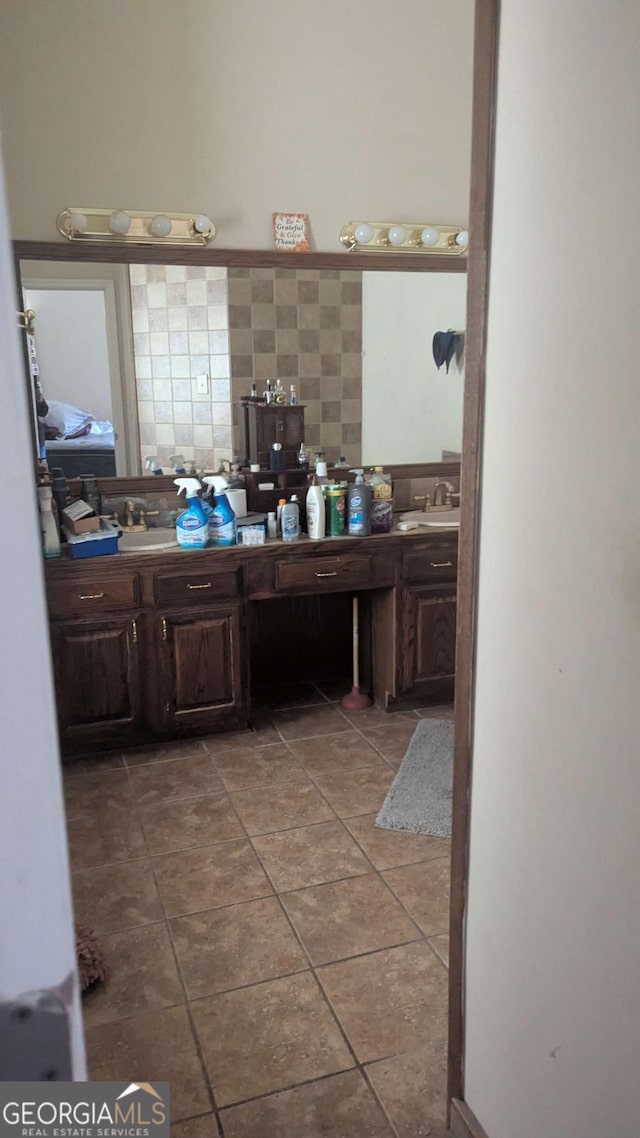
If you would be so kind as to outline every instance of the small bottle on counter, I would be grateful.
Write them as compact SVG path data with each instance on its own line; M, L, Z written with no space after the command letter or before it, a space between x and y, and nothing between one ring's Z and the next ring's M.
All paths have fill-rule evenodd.
M267 537L270 539L277 539L278 535L278 528L275 510L267 513Z
M326 530L326 507L324 495L316 472L314 474L306 496L306 511L308 536L313 539L324 539Z
M277 530L277 536L282 537L282 529L281 516L283 507L286 505L286 498L280 498L278 501L276 516Z
M299 518L299 508L297 495L293 494L289 502L282 507L281 516L281 520L282 538L283 542L290 542L298 540L300 531Z
M297 405L297 400L296 385L291 383L290 388L290 393L289 402L291 406Z

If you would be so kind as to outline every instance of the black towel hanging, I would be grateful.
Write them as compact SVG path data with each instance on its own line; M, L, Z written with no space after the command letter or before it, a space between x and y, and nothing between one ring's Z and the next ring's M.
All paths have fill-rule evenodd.
M432 347L434 360L438 369L444 364L446 364L446 372L449 373L449 366L454 354L456 345L456 340L459 334L450 329L446 331L439 331L434 334Z

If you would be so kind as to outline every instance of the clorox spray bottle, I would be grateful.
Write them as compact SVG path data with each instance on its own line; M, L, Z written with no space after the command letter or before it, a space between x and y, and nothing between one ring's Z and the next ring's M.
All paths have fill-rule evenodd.
M186 496L186 509L176 518L176 536L178 544L183 548L194 549L206 548L209 540L208 522L207 515L199 496L201 484L197 479L189 477L174 478L174 482L178 487L178 496L184 491Z
M230 503L226 493L228 486L227 479L221 475L211 475L203 478L203 482L210 488L214 495L212 507L209 507L208 525L209 529L209 539L213 545L228 546L236 544L236 515Z

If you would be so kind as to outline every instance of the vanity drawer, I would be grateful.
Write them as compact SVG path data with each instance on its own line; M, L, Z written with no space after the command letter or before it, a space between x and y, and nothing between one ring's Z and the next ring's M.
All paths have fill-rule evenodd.
M156 574L154 578L154 597L157 604L162 606L173 605L200 605L214 603L222 599L233 599L241 594L240 572L238 568L211 571L207 570Z
M300 591L347 590L367 587L371 581L371 558L366 555L347 555L342 556L310 558L304 560L278 561L276 568L276 586L279 591L295 592Z
M455 580L457 575L457 568L458 550L457 537L445 539L436 539L423 543L406 552L404 562L404 578L407 583L436 581Z
M85 578L77 577L72 580L49 582L47 592L50 613L51 617L74 616L92 616L99 612L119 610L127 610L139 604L138 576L103 578L97 574Z

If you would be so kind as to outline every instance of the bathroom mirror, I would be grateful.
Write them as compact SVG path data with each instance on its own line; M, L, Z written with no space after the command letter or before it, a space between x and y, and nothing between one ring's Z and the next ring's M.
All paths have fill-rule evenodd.
M214 468L237 452L235 405L254 383L261 393L268 380L281 382L288 396L292 383L305 410L305 442L309 448L323 450L331 463L342 455L350 465L439 463L460 458L464 367L462 336L448 372L434 365L431 344L435 331L465 328L466 274L461 264L430 272L428 264L408 272L395 256L393 270L369 269L367 258L329 258L340 267L323 267L328 256L307 256L304 266L252 264L249 254L232 257L241 264L202 263L170 263L173 251L158 249L167 263L135 261L89 260L90 250L83 248L78 259L55 259L55 247L49 247L45 258L21 257L19 263L24 305L35 312L34 331L43 394L52 405L48 435L66 435L46 440L48 462L70 471L125 476L142 473L146 456L157 455L161 467L169 469L169 455L180 453L201 467Z

